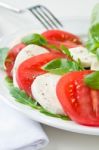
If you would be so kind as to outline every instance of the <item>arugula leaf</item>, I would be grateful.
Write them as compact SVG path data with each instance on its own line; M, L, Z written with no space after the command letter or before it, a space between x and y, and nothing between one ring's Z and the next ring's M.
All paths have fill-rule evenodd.
M6 76L5 78L6 84L7 82L8 87L12 87L13 85L13 81L10 77Z
M66 74L64 73L74 71L78 70L82 70L81 66L80 68L80 63L78 62L68 60L64 59L55 59L49 62L45 65L42 67L42 69L48 71L48 72L60 75Z
M63 45L61 45L60 48L63 53L72 58L71 54L68 48Z
M78 67L78 70L84 70L84 68L79 58L78 59L77 61L74 61Z
M63 119L64 120L69 120L71 119L67 116L58 114L54 114L45 110L46 109L42 108L41 107L40 112L47 115L48 116L50 116Z
M0 68L3 69L4 69L4 63L7 56L7 55L9 48L5 47L4 48L0 48Z
M43 107L39 105L37 101L36 101L30 97L23 91L15 87L14 87L10 89L10 92L12 96L16 99L16 101L28 106L30 106L32 108L39 110L40 112L49 116L60 118L64 120L69 120L69 117L64 115L52 114L54 113L49 112L43 108Z
M29 44L34 44L42 46L46 45L47 43L46 39L41 35L39 34L29 34L31 35L27 35L27 36L22 38L21 41L22 42L28 45Z
M17 101L21 103L29 106L33 108L39 109L39 105L38 107L37 102L27 95L24 91L19 89L15 87L12 87L10 90L11 95L15 98L16 98Z
M99 71L95 71L97 72L94 72L85 76L84 79L85 84L89 87L96 90L99 90Z
M20 103L28 106L34 109L36 109L42 113L48 116L59 118L63 120L69 120L71 119L67 116L58 114L54 114L50 112L49 112L46 110L41 106L40 106L36 100L32 99L32 97L29 97L24 91L17 88L13 86L13 80L8 77L5 78L8 85L9 85L9 89L11 94L15 99L16 101Z
M50 49L52 49L56 51L60 51L60 50L56 45L50 44L47 43L46 47Z

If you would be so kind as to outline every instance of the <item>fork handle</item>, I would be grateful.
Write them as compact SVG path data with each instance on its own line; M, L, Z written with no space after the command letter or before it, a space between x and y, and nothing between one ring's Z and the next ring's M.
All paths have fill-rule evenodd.
M19 9L9 5L10 4L8 4L1 2L0 3L0 7L2 7L14 12L18 13L22 13L24 11L20 9Z

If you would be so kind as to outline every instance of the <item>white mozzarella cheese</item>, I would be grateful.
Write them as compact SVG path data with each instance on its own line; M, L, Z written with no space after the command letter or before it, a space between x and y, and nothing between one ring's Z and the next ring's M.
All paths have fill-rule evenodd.
M40 105L50 112L54 113L55 114L64 114L63 108L62 107L60 103L56 94L56 87L57 83L61 77L61 76L48 73L41 75L36 78L33 82L31 86L31 89L33 96Z
M13 82L14 86L18 87L18 85L16 79L16 73L17 69L22 62L30 58L30 57L45 53L48 53L47 49L44 48L36 45L31 44L27 46L20 51L16 58L13 69L12 74L13 72Z
M99 71L99 61L97 59L97 58L93 60L91 66L91 70Z
M71 48L69 49L71 53L71 55L72 55L74 60L77 61L79 58L81 62L84 67L90 67L93 59L95 58L95 55L89 52L85 47L79 46L80 47Z

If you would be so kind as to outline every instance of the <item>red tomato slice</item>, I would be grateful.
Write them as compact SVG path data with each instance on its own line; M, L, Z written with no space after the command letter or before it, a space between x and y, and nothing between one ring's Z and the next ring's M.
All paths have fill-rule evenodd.
M32 95L31 92L31 85L34 79L39 75L46 73L46 71L42 70L41 67L50 61L56 58L64 57L63 56L63 55L59 53L44 53L46 54L41 54L37 56L32 57L29 59L23 62L19 67L17 71L16 79L18 84L20 88L21 89L25 91L28 95Z
M72 120L76 121L77 123L89 126L99 126L99 90L93 90L85 85L84 82L84 76L92 72L87 70L88 71L86 71L72 72L65 75L60 79L57 85L57 90L56 88L58 99L59 97L60 103L61 103L64 110L69 116Z
M76 47L77 46L82 44L78 36L75 35L71 33L59 30L49 30L41 34L47 39L47 40L49 44L56 45L58 47L60 47L60 45L64 45L68 48Z
M8 53L8 55L5 61L6 71L7 75L12 78L12 71L11 73L15 60L17 55L26 45L22 43L21 43L17 45L12 48Z
M67 48L73 48L78 46L78 44L74 43L68 40L64 42L59 42L59 41L52 41L52 40L48 40L48 42L50 45L54 45L57 46L59 49L61 45L63 45L66 46ZM79 45L80 45L80 44Z

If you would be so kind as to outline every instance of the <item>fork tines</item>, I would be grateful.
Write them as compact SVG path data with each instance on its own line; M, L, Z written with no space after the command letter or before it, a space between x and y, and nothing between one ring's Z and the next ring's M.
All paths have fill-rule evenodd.
M33 15L37 18L46 29L52 29L63 28L63 26L61 22L54 16L52 12L48 10L45 6L39 5L35 6L30 8L29 9Z

